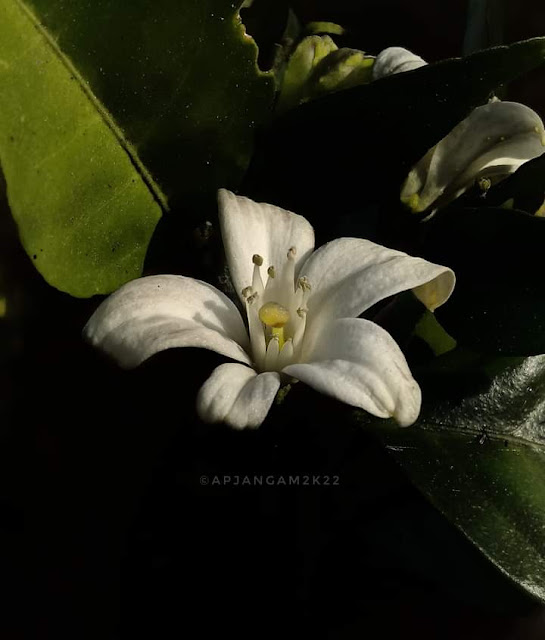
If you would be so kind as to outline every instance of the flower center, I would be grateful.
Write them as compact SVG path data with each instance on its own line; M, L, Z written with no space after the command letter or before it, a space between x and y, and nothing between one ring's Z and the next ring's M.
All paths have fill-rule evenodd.
M284 327L290 319L289 311L283 306L276 302L271 301L264 304L259 311L259 318L263 324L271 329L272 338L277 338L279 342L279 348L281 349L285 343L284 332Z
M256 253L252 259L254 267L251 285L245 288L242 292L246 305L252 353L256 369L263 371L280 371L289 364L297 360L300 354L306 323L306 301L311 289L309 282L304 276L295 282L295 264L296 248L292 246L287 253L287 260L278 270L274 264L267 267L267 282L264 286L261 274L264 259Z

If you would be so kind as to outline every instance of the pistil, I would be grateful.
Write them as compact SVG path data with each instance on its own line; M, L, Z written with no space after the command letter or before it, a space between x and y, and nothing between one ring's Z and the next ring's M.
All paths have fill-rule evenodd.
M271 339L277 339L279 348L281 350L285 342L284 331L284 327L290 318L289 311L284 307L278 303L274 302L267 302L259 309L259 317L261 321L265 325L271 329Z

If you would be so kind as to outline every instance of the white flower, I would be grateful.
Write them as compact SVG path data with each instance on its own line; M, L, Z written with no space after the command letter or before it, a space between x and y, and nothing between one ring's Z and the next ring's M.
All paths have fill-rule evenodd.
M542 154L545 150L545 131L543 123L538 114L523 104L496 100L476 109L423 157L410 172L401 190L401 200L415 213L429 210L430 214L455 199L480 180L484 190L494 183L516 171L522 164Z
M373 68L373 79L375 80L395 74L414 70L427 65L426 61L419 56L401 47L390 47L378 53Z
M318 390L379 417L393 417L403 426L412 424L420 413L421 393L397 344L383 328L358 316L380 300L410 288L431 311L447 300L454 286L454 274L448 269L362 239L343 238L330 242L314 252L314 231L307 219L269 204L259 204L221 189L219 196L221 229L232 280L246 311L247 327L234 303L211 285L195 279L174 275L148 276L128 283L102 303L83 330L88 341L110 354L124 367L134 367L155 353L168 348L186 346L208 348L239 362L219 365L200 390L197 400L198 413L206 422L225 422L236 428L257 427L264 421L282 381L296 378Z

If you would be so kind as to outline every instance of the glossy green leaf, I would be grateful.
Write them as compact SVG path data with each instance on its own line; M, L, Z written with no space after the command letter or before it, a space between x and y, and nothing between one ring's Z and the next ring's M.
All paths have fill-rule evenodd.
M545 61L545 38L536 38L511 45L482 51L462 59L450 59L326 96L300 106L276 121L254 160L246 181L245 191L259 199L275 202L309 217L325 240L336 224L331 215L361 210L373 202L396 201L401 183L412 166L475 107L484 104L495 89Z
M268 115L274 95L273 74L262 74L257 67L257 48L253 39L247 34L239 16L240 0L162 0L128 3L124 0L28 0L44 26L88 82L91 89L111 113L160 185L172 205L186 207L193 199L214 198L217 187L235 187L246 168L252 150L254 130Z
M148 243L161 213L162 195L115 123L90 92L67 60L62 56L50 35L44 31L24 5L16 0L0 0L0 163L7 185L8 200L25 249L41 273L49 283L76 296L88 296L113 290L124 282L140 275Z
M545 600L545 356L536 356L511 365L493 377L481 369L481 376L470 377L466 371L453 372L447 361L441 366L441 360L448 358L452 366L452 353L437 359L435 368L420 380L424 395L424 404L419 422L406 429L382 423L373 428L389 451L403 466L413 481L447 517L451 519L498 568L536 598ZM439 392L443 399L437 399Z
M437 317L448 333L459 343L477 350L508 355L531 355L545 353L545 280L542 267L543 247L545 243L545 220L520 211L497 208L462 208L453 207L441 212L426 225L427 236L419 253L433 261L449 265L456 273L457 285L448 303L436 311Z

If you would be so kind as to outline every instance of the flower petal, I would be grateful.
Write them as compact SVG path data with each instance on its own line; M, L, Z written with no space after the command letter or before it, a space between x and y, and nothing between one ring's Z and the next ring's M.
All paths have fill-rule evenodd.
M197 410L199 415L204 421L212 423L224 422L237 429L256 428L261 424L267 415L280 385L280 375L275 372L269 372L258 374L252 369L243 365L232 363L227 363L216 368L200 390L197 399Z
M274 266L278 269L284 265L288 250L295 245L297 251L295 267L296 273L314 248L314 231L309 222L303 217L272 205L263 203L256 203L247 198L238 196L222 188L218 195L221 230L228 264L235 289L242 300L241 291L252 283L253 264L252 257L255 253L263 257L264 271L270 266Z
M416 421L420 410L421 400L420 388L412 376L404 356L396 342L384 329L365 319L344 318L335 321L331 328L330 339L319 341L311 354L309 362L287 366L282 372L306 383L315 389L353 406L359 407L378 417L394 417L401 426L408 426Z
M355 318L380 300L412 288L417 297L432 311L446 301L453 290L455 281L454 273L448 268L387 248L364 239L340 238L320 247L303 266L300 274L307 277L312 289L308 302L307 324L304 349L304 358L315 340L320 340L321 331L329 331L328 326L334 319L343 317Z
M514 172L524 163L543 154L545 150L544 144L537 133L533 131L516 135L499 143L487 152L481 155L466 168L448 188L450 199L455 199L477 180L481 177L496 178L503 178Z
M241 316L233 303L222 293L209 284L187 277L171 275L160 275L137 279L125 285L103 302L90 319L84 329L84 337L94 345L114 357L122 367L133 368L157 352L174 347L200 347L212 350L241 362L250 363L248 337Z
M475 180L482 176L504 177L517 169L521 164L542 154L545 150L545 128L538 114L528 107L518 103L495 101L477 108L422 158L410 172L402 188L401 199L415 212L422 212L434 205L446 205L474 184Z
M373 67L373 79L377 80L384 77L398 73L410 71L427 65L427 63L419 56L401 47L389 47L378 54Z

